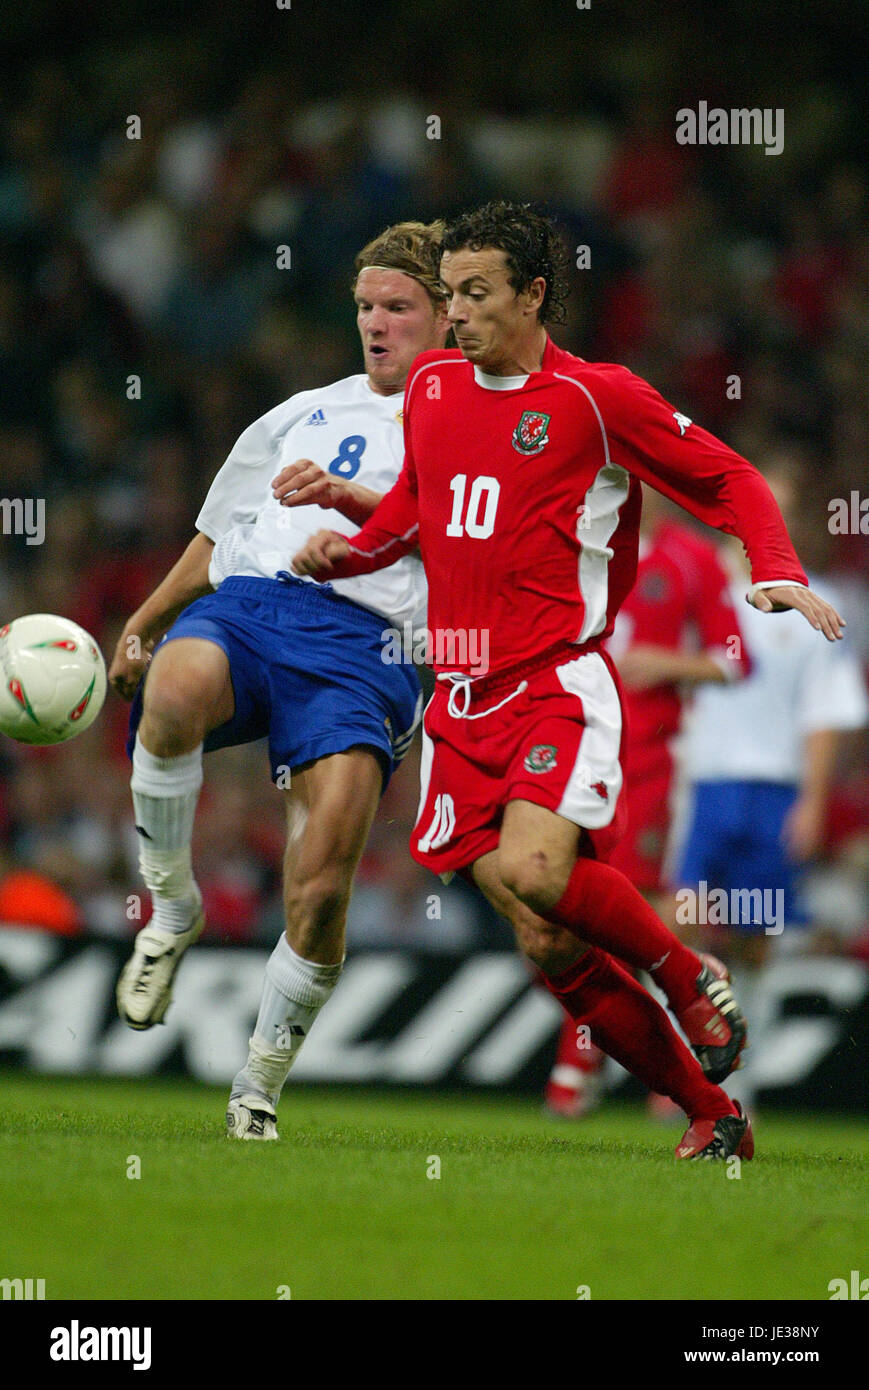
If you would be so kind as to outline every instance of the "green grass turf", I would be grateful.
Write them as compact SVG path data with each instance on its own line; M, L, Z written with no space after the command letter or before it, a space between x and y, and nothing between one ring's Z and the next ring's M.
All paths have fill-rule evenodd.
M765 1117L755 1123L758 1157L730 1179L725 1164L675 1163L671 1154L681 1129L653 1126L639 1109L612 1106L580 1122L552 1121L531 1100L287 1088L279 1110L281 1144L242 1144L223 1137L224 1092L185 1082L6 1077L0 1119L0 1277L45 1278L47 1299L275 1299L282 1284L298 1299L576 1299L578 1286L588 1285L592 1299L829 1299L828 1282L865 1267L869 1238L869 1122L810 1117ZM141 1179L127 1178L129 1156L141 1159ZM440 1158L441 1179L427 1178L430 1156Z

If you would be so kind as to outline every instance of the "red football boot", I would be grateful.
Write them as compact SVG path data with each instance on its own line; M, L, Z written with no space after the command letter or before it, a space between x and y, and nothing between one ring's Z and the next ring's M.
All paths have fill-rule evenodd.
M715 1119L700 1119L693 1122L676 1147L675 1153L676 1159L707 1160L725 1159L734 1156L747 1160L752 1159L754 1154L754 1141L750 1119L746 1116L740 1103L735 1101L739 1115L730 1115Z
M730 973L720 960L709 954L700 954L702 969L696 980L697 999L680 1012L673 1011L699 1061L705 1075L713 1083L720 1084L739 1064L739 1058L748 1038L746 1022L730 986Z

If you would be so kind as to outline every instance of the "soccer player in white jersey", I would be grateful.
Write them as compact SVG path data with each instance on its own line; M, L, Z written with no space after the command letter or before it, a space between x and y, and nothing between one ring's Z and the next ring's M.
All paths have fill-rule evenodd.
M197 534L173 569L124 627L109 674L114 688L127 699L137 693L131 720L132 788L142 874L153 900L153 917L139 933L116 990L120 1016L134 1029L147 1029L164 1018L180 958L204 928L201 898L192 870L191 840L205 751L268 736L272 778L287 791L288 845L284 869L285 931L270 958L247 1062L233 1083L227 1115L228 1132L240 1138L277 1139L275 1106L295 1055L338 980L344 956L344 923L352 882L384 785L409 746L421 709L419 682L412 664L382 661L384 627L424 626L426 590L421 562L413 555L385 572L324 587L289 574L291 556L323 523L323 506L359 525L398 476L403 459L402 394L408 369L419 352L443 346L448 329L438 274L440 226L405 222L387 230L357 256L354 293L366 372L290 398L245 429L213 482L197 521ZM292 470L298 507L286 511L272 493L272 481Z
M756 987L758 969L766 964L773 948L798 945L808 923L799 892L799 870L822 850L827 807L843 735L867 724L869 703L859 662L847 646L816 642L813 631L793 613L780 614L772 624L750 607L740 620L752 671L746 679L728 690L703 688L695 696L682 741L682 773L689 785L689 804L675 872L678 894L677 926L692 927L699 942L720 952L728 964L739 967L740 995L750 1000ZM789 522L798 512L797 480L787 466L774 466L766 476L783 516ZM732 1081L731 1092L747 1105L752 1098L755 1051ZM736 596L745 586L746 561L733 544L726 550ZM813 575L811 588L835 605L839 594Z

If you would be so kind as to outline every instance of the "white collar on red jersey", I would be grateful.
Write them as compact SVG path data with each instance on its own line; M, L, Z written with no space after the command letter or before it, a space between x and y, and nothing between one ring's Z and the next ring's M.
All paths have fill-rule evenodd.
M474 364L474 374L476 382L486 389L495 390L514 390L523 387L529 378L527 374L518 376L496 376L485 373L478 366Z

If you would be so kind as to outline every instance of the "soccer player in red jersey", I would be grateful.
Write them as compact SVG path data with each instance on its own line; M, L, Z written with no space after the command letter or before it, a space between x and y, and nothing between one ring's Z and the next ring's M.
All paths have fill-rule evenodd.
M662 876L669 835L674 772L673 744L679 730L684 696L691 688L704 683L722 684L742 678L747 668L739 623L730 594L730 580L713 545L672 516L670 506L655 490L644 488L637 579L619 613L608 649L621 676L628 736L624 763L627 816L625 834L607 861L627 876L664 920L672 919L672 903ZM570 1117L583 1115L598 1102L603 1053L591 1045L568 1014L559 1037L554 1065L546 1087L546 1104L553 1113ZM669 1098L651 1095L650 1108L653 1115L668 1119L673 1108Z
M604 644L636 575L642 480L702 520L741 537L753 566L749 600L764 611L797 609L832 641L841 636L841 617L810 590L769 489L753 466L665 402L649 385L620 366L588 363L554 345L545 328L559 297L557 235L551 223L522 205L497 203L455 220L444 235L441 272L459 350L421 353L408 376L404 405L405 463L399 479L352 542L334 532L318 532L293 560L295 572L325 579L383 568L418 545L428 577L437 687L425 715L420 813L410 846L415 859L439 873L465 872L516 926L520 944L577 1022L587 1024L593 1041L655 1090L675 1099L692 1121L675 1152L682 1158L752 1157L753 1140L748 1119L717 1085L735 1066L745 1040L745 1024L719 962L699 958L670 932L627 878L604 861L624 830L623 723L618 677ZM684 1046L660 1006L612 956L648 973L662 990L701 1063Z
M620 612L608 649L615 660L625 693L625 710L629 732L625 770L628 793L626 834L608 860L647 894L656 910L663 911L666 887L662 882L662 868L669 828L669 812L674 769L673 745L680 728L683 701L689 689L705 683L723 684L743 678L748 668L739 622L730 594L730 580L714 546L689 527L673 519L660 495L648 488L644 492L637 580Z

